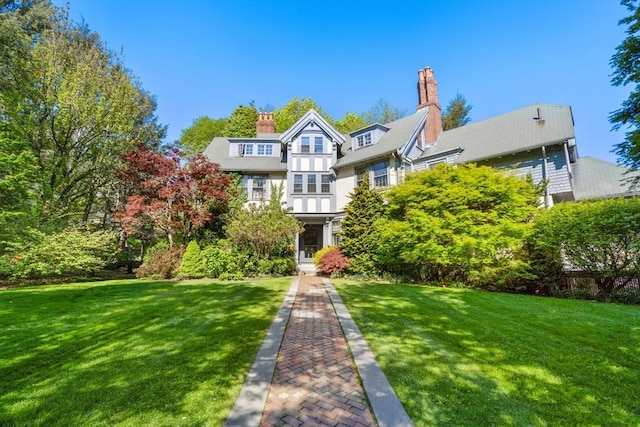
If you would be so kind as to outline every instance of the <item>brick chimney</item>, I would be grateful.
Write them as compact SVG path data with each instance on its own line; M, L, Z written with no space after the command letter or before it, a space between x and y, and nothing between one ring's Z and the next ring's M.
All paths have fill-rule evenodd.
M432 67L427 67L418 71L419 78L417 83L418 95L418 104L416 108L418 111L428 106L428 114L425 126L426 143L429 144L436 142L442 132L442 125L441 108L438 102L437 85L437 81L434 77Z
M273 117L273 113L262 112L259 113L259 117L257 122L256 127L257 134L266 133L275 133L276 129L275 122Z

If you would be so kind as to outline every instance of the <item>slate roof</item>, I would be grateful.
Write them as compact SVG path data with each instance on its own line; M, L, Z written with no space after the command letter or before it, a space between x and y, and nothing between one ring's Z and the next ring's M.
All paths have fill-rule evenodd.
M222 170L229 172L239 171L248 172L267 172L271 171L280 172L286 172L288 164L279 157L250 156L242 157L229 157L230 140L250 141L254 142L261 141L276 143L280 144L279 139L249 138L230 138L216 137L207 147L202 153L213 162L219 163Z
M389 129L381 138L377 143L354 151L352 151L349 137L343 146L343 155L332 168L337 169L364 162L393 153L402 148L412 135L421 121L427 113L427 108L404 118L386 124L383 126Z
M584 157L577 159L576 163L572 165L574 198L577 200L629 196L640 194L638 190L633 191L629 189L629 184L625 181L634 175L624 173L628 170L621 166L605 161L590 157Z
M461 148L462 152L456 162L461 163L474 162L560 143L575 137L574 133L572 112L570 106L563 106L538 103L501 115L443 132L441 137L437 144L426 149L420 158L436 157L441 153ZM542 120L536 120L539 108Z

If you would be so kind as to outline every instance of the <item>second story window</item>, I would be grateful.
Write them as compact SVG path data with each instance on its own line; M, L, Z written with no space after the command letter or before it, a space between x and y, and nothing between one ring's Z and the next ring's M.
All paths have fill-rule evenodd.
M315 137L314 140L314 153L323 153L324 151L324 146L323 137Z
M316 176L315 174L311 174L307 176L307 192L310 193L315 193L316 191Z
M308 137L303 137L305 136L301 137L301 148L300 152L303 153L310 153L310 138Z
M322 175L321 190L322 193L330 193L330 184L331 176L329 175Z
M302 193L303 191L303 177L301 174L297 174L295 175L294 176L294 183L293 192L296 193Z

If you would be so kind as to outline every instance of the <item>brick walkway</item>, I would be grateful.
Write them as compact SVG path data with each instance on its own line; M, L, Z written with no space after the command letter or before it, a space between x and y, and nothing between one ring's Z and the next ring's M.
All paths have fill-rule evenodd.
M376 426L372 414L368 406L336 314L321 278L315 277L305 277L301 279L291 315L278 356L275 373L270 388L261 423L263 427L280 426Z

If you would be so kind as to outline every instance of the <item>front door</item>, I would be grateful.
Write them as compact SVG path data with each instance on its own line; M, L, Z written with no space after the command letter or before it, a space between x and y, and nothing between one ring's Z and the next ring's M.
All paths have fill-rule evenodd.
M299 244L299 259L301 263L308 262L313 262L313 257L318 250L322 248L322 225L315 225L305 224L305 231L300 235Z

